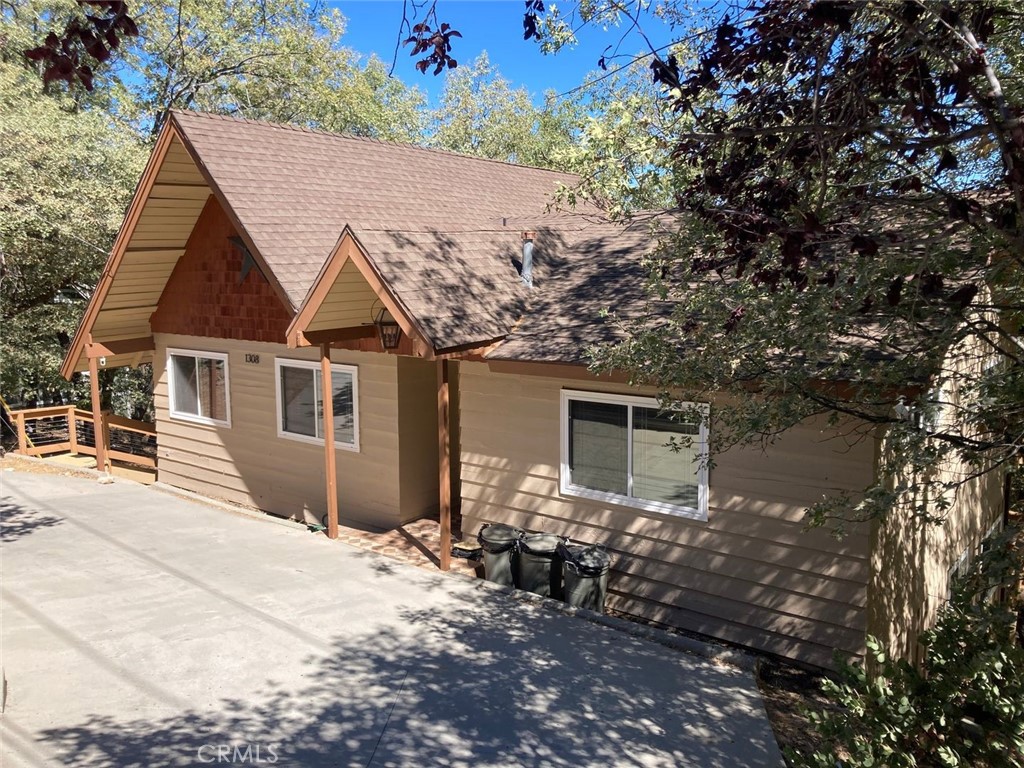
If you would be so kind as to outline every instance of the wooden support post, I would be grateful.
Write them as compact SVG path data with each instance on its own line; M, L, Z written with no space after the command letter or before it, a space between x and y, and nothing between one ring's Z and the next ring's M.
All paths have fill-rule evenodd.
M439 503L440 541L439 566L442 571L450 570L452 544L451 539L451 481L449 399L449 365L446 359L437 360L437 399L439 454Z
M333 392L330 351L330 343L322 343L320 347L321 355L321 373L325 450L325 462L328 524L327 525L327 534L330 539L337 539L339 524L336 473L336 452L334 432L334 419Z
M67 417L70 451L73 455L78 453L76 412L76 408L73 406L69 406L67 412Z
M90 357L89 362L91 401L91 407L93 418L93 427L97 469L102 472L107 471L107 448L106 441L107 433L104 427L104 419L101 406L99 380L99 371L98 358Z
M29 446L28 441L24 413L20 412L16 414L17 433L19 453L27 454Z
M113 415L113 412L109 410L105 410L102 414L103 418L102 420L103 444L106 457L108 462L110 462L110 448L111 444L110 433L110 419Z

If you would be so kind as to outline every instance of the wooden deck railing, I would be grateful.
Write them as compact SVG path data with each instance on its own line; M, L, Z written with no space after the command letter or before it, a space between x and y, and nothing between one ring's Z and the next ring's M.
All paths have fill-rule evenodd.
M54 406L11 411L10 415L16 426L18 441L18 452L26 455L37 456L68 452L96 456L96 430L92 413L70 406ZM110 459L150 467L156 467L156 433L154 424L130 419L104 412L100 432L100 437Z

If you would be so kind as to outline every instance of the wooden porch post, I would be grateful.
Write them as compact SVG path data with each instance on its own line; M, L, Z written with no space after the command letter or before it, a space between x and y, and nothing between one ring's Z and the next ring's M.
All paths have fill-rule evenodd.
M437 360L437 401L439 452L439 501L440 543L439 566L442 571L450 570L451 554L451 500L449 394L449 362L445 359Z
M325 450L325 461L327 504L327 534L330 539L337 539L339 526L336 473L336 452L334 432L334 417L333 392L330 350L330 343L322 343L320 347L321 357L321 373Z
M104 427L104 418L101 406L99 380L99 359L95 357L89 357L90 386L91 394L91 404L93 420L94 441L95 445L97 469L101 472L107 472L107 448L106 441L107 433Z

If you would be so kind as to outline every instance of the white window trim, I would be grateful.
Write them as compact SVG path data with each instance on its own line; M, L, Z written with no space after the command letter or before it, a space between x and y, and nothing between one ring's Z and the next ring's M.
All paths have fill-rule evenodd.
M1004 520L1002 515L1000 514L987 529L981 538L978 545L979 555L992 538L1002 533L1004 526Z
M700 521L708 521L708 470L706 460L701 460L697 471L698 499L698 508L685 507L662 502L645 500L611 492L601 491L575 485L570 482L569 453L569 400L660 408L660 403L656 398L564 389L561 391L560 410L561 455L560 460L560 491L563 496L577 497L663 514L667 514ZM698 438L701 446L706 453L708 441L706 417L709 411L708 404L686 403L676 403L676 410L699 409L705 417L700 424ZM632 490L633 476L633 451L632 430L633 412L631 407L627 412L627 485Z
M962 552L947 570L946 603L952 599L955 580L965 574L972 561L970 548L966 548Z
M275 381L276 403L275 415L277 435L280 438L322 446L326 445L324 438L304 435L288 432L283 429L281 378L281 367L287 367L309 369L320 371L321 363L314 361L277 357L275 361ZM360 436L358 366L331 363L332 373L349 373L352 377L353 425L353 443L348 443L335 440L336 448L359 453L360 449Z
M211 426L231 427L230 366L228 353L177 348L168 348L166 362L168 389L169 415L173 419ZM224 369L225 406L227 415L227 420L219 420L179 411L175 407L175 389L173 380L174 370L171 360L172 356L203 358L224 361Z

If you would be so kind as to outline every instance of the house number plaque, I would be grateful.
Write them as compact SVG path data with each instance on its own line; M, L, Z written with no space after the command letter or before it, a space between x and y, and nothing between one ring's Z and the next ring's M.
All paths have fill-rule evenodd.
M253 353L245 353L245 362L252 364L260 364L260 355Z

